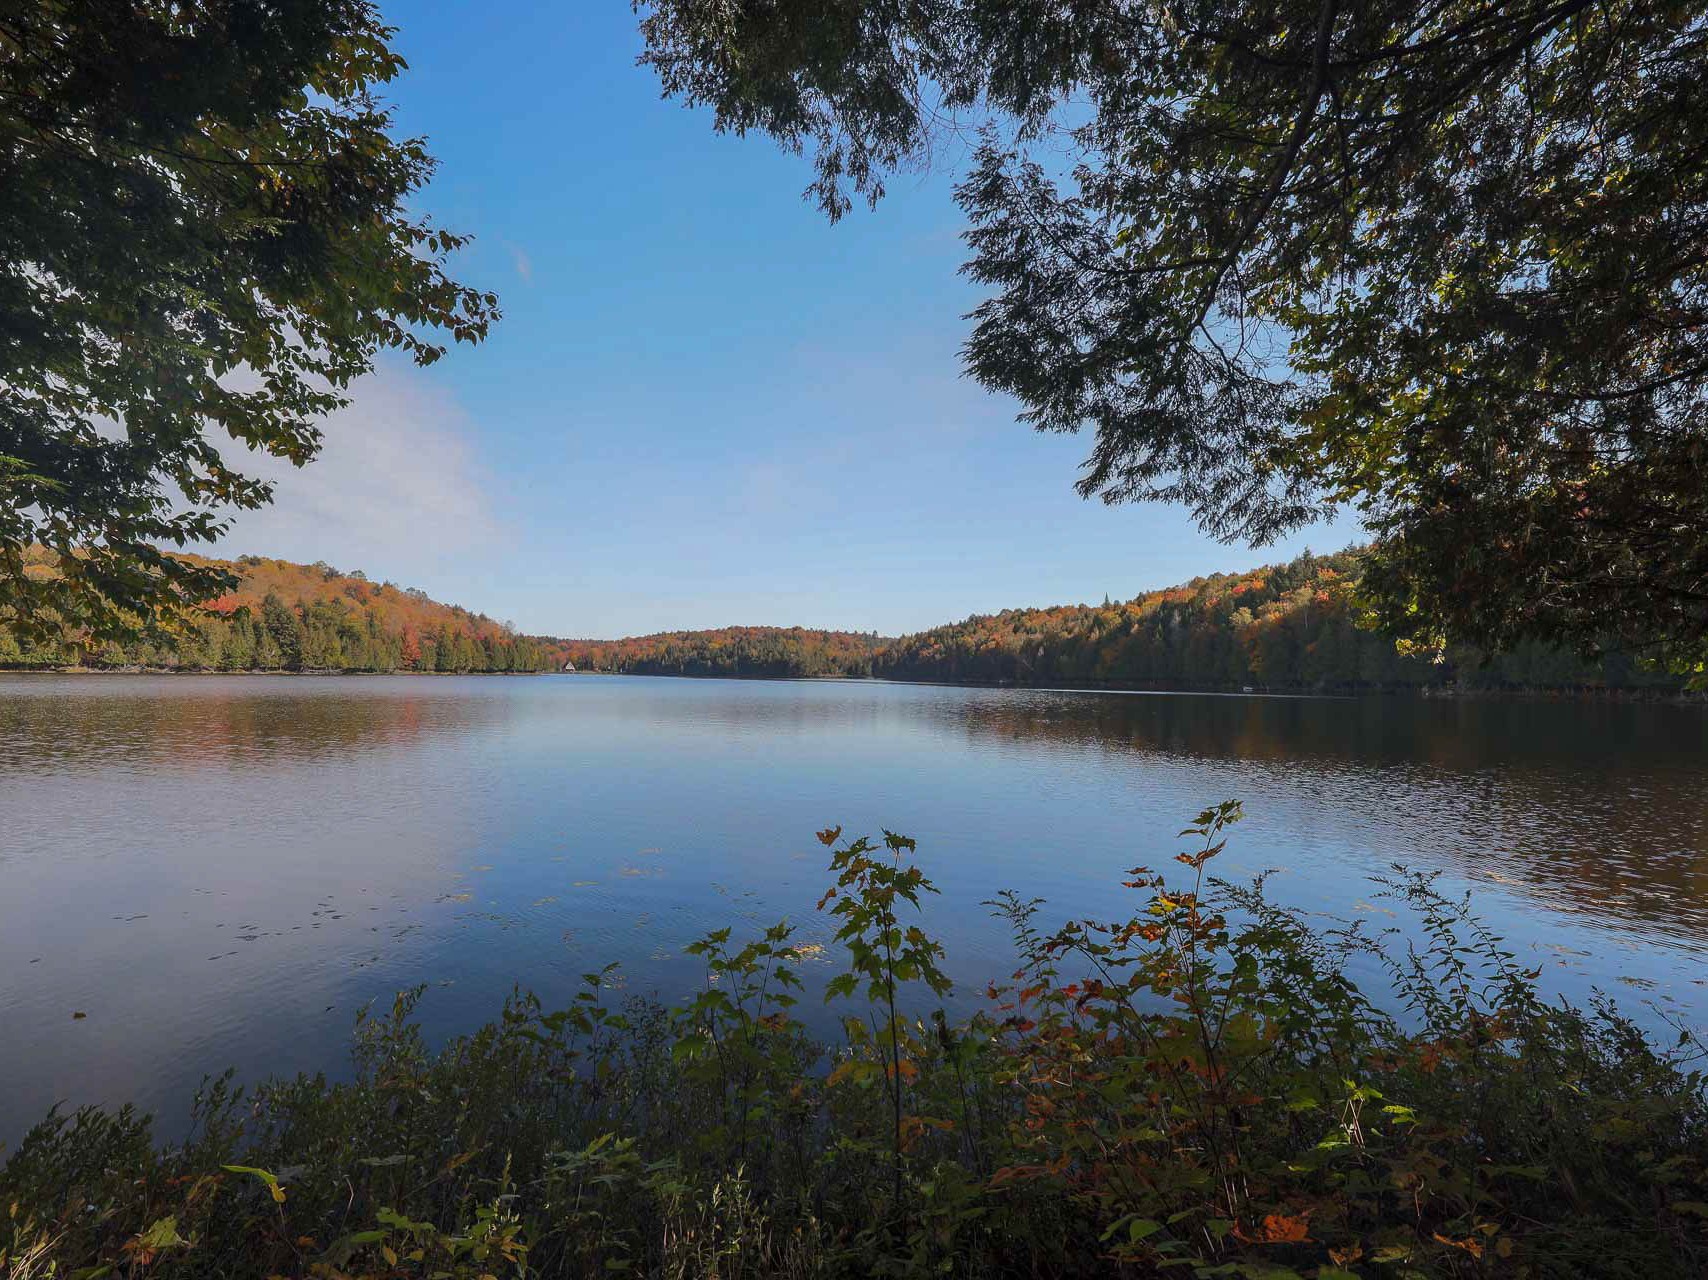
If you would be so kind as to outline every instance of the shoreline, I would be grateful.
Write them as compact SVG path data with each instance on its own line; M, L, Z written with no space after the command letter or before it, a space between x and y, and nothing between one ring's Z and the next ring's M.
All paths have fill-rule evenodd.
M569 674L551 670L529 671L474 671L448 672L403 670L318 668L314 669L219 669L136 666L114 667L67 666L0 666L0 675L59 675L82 676L147 675L178 677L235 676L252 677L275 676L324 678L351 676L386 676L437 677L470 675L483 676L531 676Z
M1665 704L1684 706L1708 706L1708 691L1617 689L1588 686L1485 688L1457 688L1449 686L1234 686L1211 684L1149 684L1118 682L1051 682L1046 684L852 675L761 675L737 673L696 674L675 672L561 671L557 670L440 672L394 669L214 669L135 666L99 667L65 665L0 667L0 675L58 675L81 676L148 675L178 677L234 676L251 677L275 676L325 678L373 676L436 677L459 676L533 677L544 676L599 676L644 679L717 680L764 682L868 682L897 685L1067 693L1109 693L1162 696L1177 695L1286 698L1356 698L1383 697L1464 701L1509 699Z
M1364 685L1290 686L1235 686L1223 684L1145 684L1133 682L1086 682L1058 681L1028 685L1013 682L851 675L797 675L779 676L726 673L703 675L680 672L644 672L585 670L558 674L651 679L825 682L844 681L934 687L1012 690L1026 692L1112 693L1172 696L1200 695L1233 697L1322 698L1407 697L1423 700L1537 699L1708 705L1708 691L1619 689L1584 686L1481 688L1457 688L1449 686Z

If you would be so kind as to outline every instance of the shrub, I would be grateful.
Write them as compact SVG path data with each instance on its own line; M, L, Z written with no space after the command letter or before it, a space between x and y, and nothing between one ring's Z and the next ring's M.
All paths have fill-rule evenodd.
M919 908L932 889L904 836L847 842L826 830L835 882L825 899L848 963L825 997L851 1003L840 1044L814 1040L795 1016L803 953L786 921L742 943L720 929L687 948L706 964L704 989L677 1009L635 999L613 1006L611 971L593 973L563 1010L518 992L492 1024L430 1052L413 1018L419 990L358 1021L352 1082L303 1077L241 1089L225 1076L203 1086L188 1139L161 1147L132 1110L49 1115L0 1171L0 1260L10 1277L190 1276L453 1277L640 1275L679 1277L984 1276L1509 1277L1698 1276L1708 1271L1708 1104L1693 1037L1663 1050L1605 1001L1584 1011L1540 999L1534 973L1427 878L1396 872L1382 888L1416 915L1413 934L1318 927L1266 900L1263 883L1232 887L1207 876L1240 809L1225 803L1189 826L1184 884L1135 867L1136 910L1125 919L1039 926L1040 903L1006 892L990 904L1012 926L1020 965L978 1014L952 1025L940 1004L950 988ZM1383 999L1367 998L1347 973L1354 959L1386 966Z

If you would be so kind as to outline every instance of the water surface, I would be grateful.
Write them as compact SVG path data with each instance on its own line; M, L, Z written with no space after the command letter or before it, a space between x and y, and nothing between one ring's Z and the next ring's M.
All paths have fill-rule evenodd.
M1368 879L1396 862L1441 872L1447 887L1474 889L1481 908L1554 988L1580 998L1594 987L1708 1021L1708 712L1696 707L1585 702L1274 698L986 690L865 683L594 678L0 676L0 1142L9 1142L53 1103L137 1101L177 1127L201 1074L233 1065L247 1076L341 1066L357 1007L424 981L428 1029L437 1036L487 1018L516 983L562 997L584 971L619 960L629 989L675 998L695 980L681 946L711 928L794 918L808 941L830 934L812 908L826 880L817 828L910 833L941 892L928 923L948 945L951 971L972 988L1012 967L1004 936L979 904L1004 886L1049 899L1051 916L1109 915L1121 906L1120 872L1177 852L1174 833L1203 805L1238 796L1249 811L1219 869L1233 877L1276 867L1275 896L1328 913L1388 921Z

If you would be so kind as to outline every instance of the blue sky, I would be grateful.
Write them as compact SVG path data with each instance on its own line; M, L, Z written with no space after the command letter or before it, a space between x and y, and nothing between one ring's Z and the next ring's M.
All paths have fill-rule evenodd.
M357 387L353 408L329 422L323 460L280 478L275 508L240 518L223 548L359 568L546 634L603 636L748 623L902 632L1009 606L1121 598L1211 571L1238 569L1349 539L1322 527L1261 551L1215 544L1176 509L1086 503L1071 489L1089 437L1040 436L1014 421L1015 405L962 377L956 353L978 293L956 273L965 255L950 189L963 155L945 151L931 173L897 179L875 213L861 207L834 227L801 197L809 167L762 137L717 137L707 115L661 99L652 73L636 66L635 19L624 2L530 3L497 5L391 4L410 72L392 90L402 130L427 136L442 169L420 206L445 225L478 237L456 265L460 277L500 294L506 316L483 347L457 349L429 371L391 363Z

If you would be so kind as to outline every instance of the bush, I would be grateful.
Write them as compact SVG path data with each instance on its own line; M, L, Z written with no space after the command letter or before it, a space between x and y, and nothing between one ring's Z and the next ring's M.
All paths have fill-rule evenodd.
M943 1013L942 951L918 923L929 885L903 836L849 842L826 830L835 882L825 899L848 963L825 997L851 1002L841 1044L816 1041L794 1015L803 953L786 922L740 944L722 929L688 947L707 967L704 989L680 1008L612 998L611 972L590 974L569 1007L552 1011L519 992L495 1022L430 1053L411 1017L419 991L358 1022L352 1083L305 1077L241 1090L226 1076L204 1085L186 1141L160 1148L135 1112L54 1114L33 1130L0 1173L0 1260L11 1278L108 1275L390 1277L576 1276L763 1277L897 1276L1600 1277L1708 1274L1708 1104L1694 1038L1662 1050L1605 1002L1584 1010L1546 1003L1503 945L1427 879L1396 872L1382 886L1416 913L1418 946L1353 925L1324 931L1267 901L1261 884L1233 887L1206 876L1240 810L1226 803L1190 826L1185 886L1139 867L1127 879L1139 902L1129 919L1039 928L1039 903L1008 892L991 904L1013 928L1020 967L980 1014L954 1025ZM1387 967L1393 1012L1362 994L1346 970L1360 956Z

